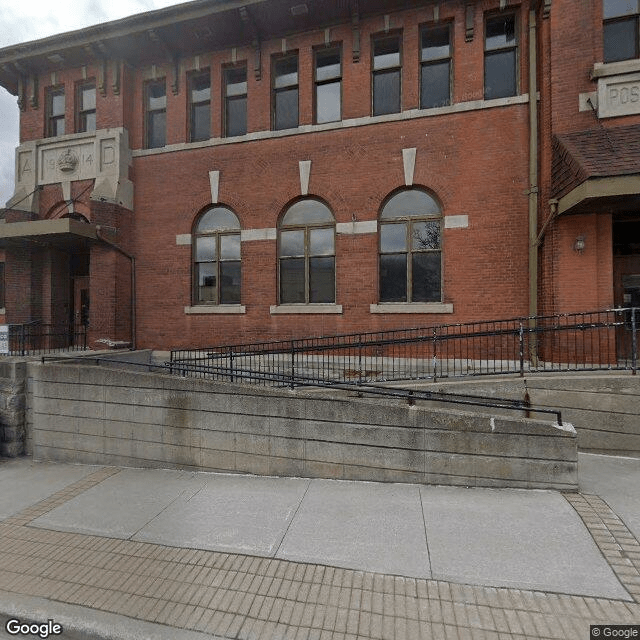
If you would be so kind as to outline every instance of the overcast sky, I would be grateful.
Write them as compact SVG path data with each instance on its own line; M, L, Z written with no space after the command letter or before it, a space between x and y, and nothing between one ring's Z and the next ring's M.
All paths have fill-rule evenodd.
M0 0L0 48L49 36L155 9L178 4L178 0ZM7 200L13 195L14 185L14 168L15 148L18 144L18 127L19 113L16 98L0 87L0 208L4 206Z

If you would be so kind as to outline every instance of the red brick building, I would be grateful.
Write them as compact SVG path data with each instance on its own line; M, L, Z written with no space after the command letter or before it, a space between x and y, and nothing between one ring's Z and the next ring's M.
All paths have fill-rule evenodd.
M159 348L272 339L603 308L640 302L640 7L625 0L412 0L200 0L0 50L0 84L18 97L21 113L15 196L6 205L0 239L4 254L4 322L88 323L91 347L103 340Z

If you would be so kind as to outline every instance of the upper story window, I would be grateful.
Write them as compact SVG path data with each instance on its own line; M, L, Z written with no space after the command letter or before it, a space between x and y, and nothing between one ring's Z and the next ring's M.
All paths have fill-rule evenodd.
M484 99L492 99L513 96L517 95L517 56L518 46L516 28L516 18L514 14L502 14L486 18L485 31L484 87Z
M299 82L298 77L298 53L274 59L273 66L273 130L279 130L297 127L299 122L298 103Z
M335 48L316 50L315 55L315 123L321 123L333 122L341 120L341 99L342 81L341 48Z
M318 200L306 199L297 202L288 209L280 221L279 232L279 260L280 304L303 303L335 303L335 219L328 207Z
M211 84L209 71L204 72L191 75L189 79L189 140L192 142L206 140L210 139L210 132L211 112L210 108L211 102Z
M52 88L47 91L47 124L46 135L49 137L64 135L65 131L65 94L64 87Z
M395 193L385 204L380 214L380 277L379 281L381 302L441 302L441 231L442 215L440 206L435 199L423 190L412 188Z
M194 304L240 304L241 296L241 271L240 252L241 242L239 221L235 214L225 206L214 206L203 212L196 222L194 233Z
M401 111L401 62L400 35L375 37L372 42L372 52L373 56L372 65L372 105L373 115L382 115L392 113L397 113Z
M640 13L638 0L603 0L603 13L604 23L603 28L604 62L612 62L637 58L640 56L639 43L640 24L639 26Z
M245 135L247 132L247 70L246 66L228 68L224 70L224 131L226 136L234 136Z
M84 82L78 85L77 98L77 107L76 126L77 132L91 132L96 130L96 86L93 80L88 82Z
M451 70L452 66L451 53L451 29L449 25L424 28L421 33L421 90L420 105L422 109L445 106L451 104Z
M156 148L165 146L166 142L166 83L164 79L157 81L153 81L146 84L145 89L146 124L145 139L145 144L146 148Z

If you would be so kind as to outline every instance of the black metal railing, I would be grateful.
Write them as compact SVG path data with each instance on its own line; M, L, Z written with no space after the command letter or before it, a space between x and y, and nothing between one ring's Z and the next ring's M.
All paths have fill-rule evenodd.
M82 324L55 325L36 322L8 325L8 334L3 344L3 355L23 356L28 355L38 355L68 351L79 351L87 349L87 326Z
M297 386L297 381L362 384L403 380L431 380L468 376L506 374L524 375L530 372L565 371L628 370L637 371L640 310L628 308L570 314L517 318L386 331L337 335L172 351L168 365L171 372L183 375L233 381L245 380L257 384Z

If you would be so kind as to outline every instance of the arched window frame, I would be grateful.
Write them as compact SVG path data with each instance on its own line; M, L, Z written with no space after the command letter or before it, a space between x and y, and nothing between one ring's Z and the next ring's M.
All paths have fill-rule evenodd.
M233 210L222 204L209 206L198 215L193 225L192 242L192 295L194 305L239 305L241 301L241 230L238 217ZM221 284L225 277L231 277L236 284L226 289ZM206 225L206 217L210 213L215 221ZM228 219L215 222L216 213ZM205 284L204 278L208 278L213 284Z
M288 206L280 218L278 226L278 298L280 305L299 304L303 305L316 304L335 304L336 294L335 260L336 228L335 217L327 204L317 197L310 197L296 200ZM327 214L325 220L314 221L309 219L297 221L292 223L287 221L287 217L304 203L315 203L319 204L318 213L323 212ZM287 286L288 274L296 275L292 265L303 263L303 275L304 291L302 296L301 286L294 292ZM324 249L318 248L322 242L328 243ZM300 284L300 271L298 267L298 284ZM298 249L292 249L292 245L296 245ZM331 285L326 284L331 280Z
M437 303L442 301L442 237L443 219L442 206L436 197L426 189L419 187L410 187L397 190L388 197L381 208L379 218L379 299L381 303ZM427 196L424 200L426 207L415 211L407 210L397 214L388 211L394 207L394 200L410 192ZM421 289L418 275L419 269L431 271L433 275L429 290ZM395 270L396 283L393 282L394 274L389 272Z

